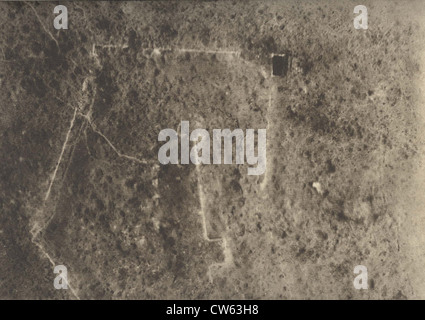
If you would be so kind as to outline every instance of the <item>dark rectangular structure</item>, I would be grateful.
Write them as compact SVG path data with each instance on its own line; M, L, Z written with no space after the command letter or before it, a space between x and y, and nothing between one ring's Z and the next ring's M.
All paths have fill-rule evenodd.
M272 75L275 76L279 76L283 77L286 76L288 69L288 56L286 55L276 55L272 57Z

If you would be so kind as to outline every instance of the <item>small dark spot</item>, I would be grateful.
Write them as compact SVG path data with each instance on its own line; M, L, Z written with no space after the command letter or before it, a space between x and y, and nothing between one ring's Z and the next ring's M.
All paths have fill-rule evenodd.
M99 19L96 26L101 29L105 30L109 30L110 24L110 23L107 19L103 18L101 19Z
M99 200L101 199L96 199L96 209L100 211L103 211L105 208L103 201Z
M323 106L324 98L325 100L325 96L322 92L317 99L314 105L315 107L319 107Z
M303 247L304 248L300 248L297 254L297 257L305 253L306 251L307 250Z
M312 69L313 67L313 63L310 61L306 59L307 60L303 60L300 64L303 74L304 75L308 74Z
M339 222L340 221L344 222L348 221L348 217L345 215L343 211L339 211L337 214L337 218Z
M166 38L167 39L173 39L177 37L178 36L178 32L171 26L168 24L163 24L160 28L160 30L161 36Z
M140 39L139 38L137 33L133 30L132 29L129 33L129 38L128 43L130 48L138 49L140 47L141 43Z
M232 188L232 190L236 192L237 193L241 194L243 193L242 189L240 185L236 180L232 180L232 182L230 184Z
M272 57L273 75L276 76L286 76L288 69L288 56L286 55L282 56L274 56Z
M329 160L331 159L327 160L326 165L328 174L329 173L333 173L337 170L336 169L331 160Z
M316 232L319 237L323 240L327 240L328 238L328 234L320 230L317 230Z

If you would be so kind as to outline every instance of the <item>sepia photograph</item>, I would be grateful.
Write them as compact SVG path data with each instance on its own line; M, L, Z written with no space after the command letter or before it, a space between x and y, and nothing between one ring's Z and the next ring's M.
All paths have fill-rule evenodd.
M235 0L226 1L0 1L0 300L163 300L168 302L153 312L159 316L256 315L261 318L261 300L425 300L425 1L378 0L356 1ZM202 308L195 301L216 301Z

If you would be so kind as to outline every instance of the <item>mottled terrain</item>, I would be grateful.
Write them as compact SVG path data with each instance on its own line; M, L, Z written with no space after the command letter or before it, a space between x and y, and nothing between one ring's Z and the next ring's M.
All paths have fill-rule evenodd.
M424 246L424 168L423 109L424 23L425 5L419 1L364 1L369 10L369 30L355 30L352 1L297 1L137 2L95 2L64 2L69 11L69 29L57 31L53 26L55 3L0 2L0 158L0 299L409 299L425 297ZM267 170L263 176L247 176L248 165L161 165L158 160L158 133L164 128L178 129L181 121L190 121L190 129L267 129ZM369 290L356 290L353 286L355 265L366 265L369 273ZM68 268L69 290L55 290L53 266L62 264ZM283 55L287 64L282 75L272 76L272 55Z

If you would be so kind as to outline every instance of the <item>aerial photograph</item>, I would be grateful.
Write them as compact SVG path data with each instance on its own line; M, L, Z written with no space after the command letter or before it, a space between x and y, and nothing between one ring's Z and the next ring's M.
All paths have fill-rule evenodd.
M196 301L220 301L220 305L233 305L231 301L257 302L250 310L254 315L263 300L425 300L425 1L267 0L220 1L0 1L0 300L169 300L157 315L184 314L194 316L220 313L218 306L198 309ZM181 308L171 301L193 301L193 307Z

